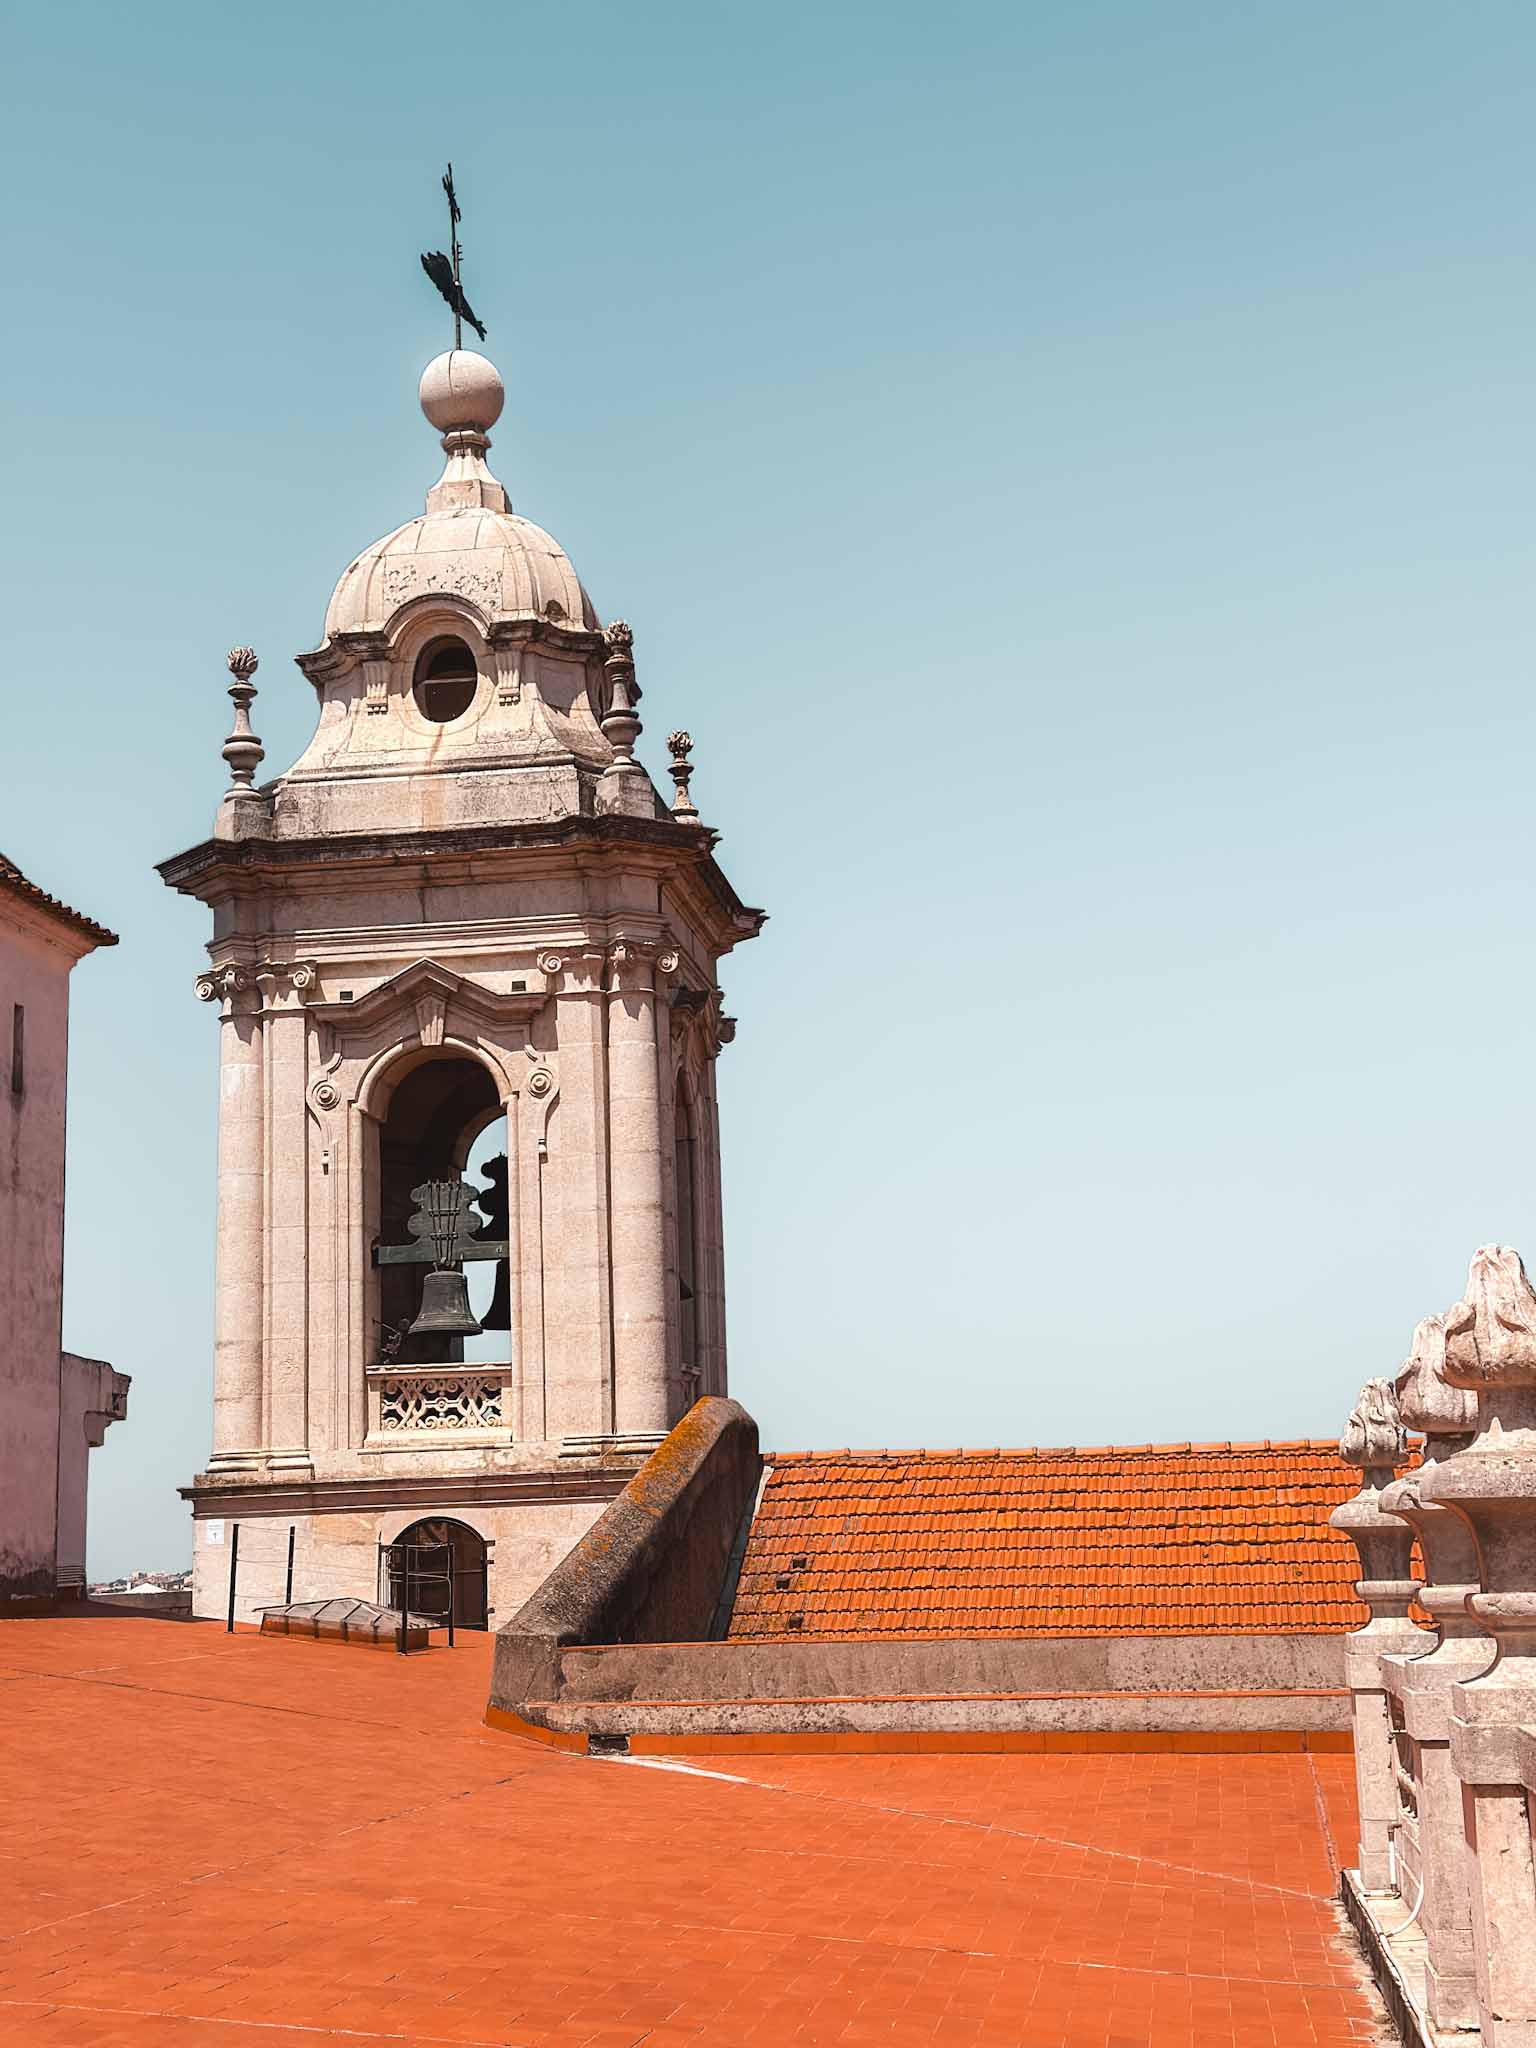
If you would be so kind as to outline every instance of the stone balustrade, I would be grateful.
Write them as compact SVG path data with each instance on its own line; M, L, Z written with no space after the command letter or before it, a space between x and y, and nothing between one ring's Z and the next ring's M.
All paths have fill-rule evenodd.
M1517 1253L1494 1245L1475 1254L1463 1300L1418 1324L1409 1358L1394 1384L1370 1382L1340 1443L1343 1458L1363 1472L1361 1492L1330 1519L1358 1545L1369 1621L1348 1640L1347 1668L1353 1701L1361 1832L1357 1865L1345 1877L1345 1899L1405 2038L1428 2047L1459 2041L1485 2048L1536 2048L1536 1334L1536 1298ZM1414 1542L1425 1572L1417 1597L1433 1626L1415 1624L1403 1592ZM1423 1433L1422 1455L1395 1479L1383 1466L1404 1463L1404 1427Z

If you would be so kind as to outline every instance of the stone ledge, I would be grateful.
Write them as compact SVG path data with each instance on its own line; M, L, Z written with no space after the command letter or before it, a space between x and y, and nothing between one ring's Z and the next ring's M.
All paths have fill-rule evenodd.
M1350 1737L1332 1732L1297 1730L1222 1730L1198 1731L954 1729L779 1730L770 1732L654 1733L555 1728L516 1712L491 1706L484 1715L486 1726L573 1754L738 1758L763 1755L928 1755L941 1754L1072 1755L1147 1754L1192 1756L1345 1753Z
M191 1503L194 1519L239 1519L300 1514L335 1513L569 1502L611 1501L622 1492L639 1461L613 1459L604 1466L570 1464L554 1471L519 1469L440 1475L395 1472L377 1477L318 1479L298 1483L288 1477L271 1481L260 1474L244 1475L204 1474L178 1493Z
M604 1702L527 1698L512 1708L522 1721L558 1734L599 1740L654 1738L662 1745L680 1738L715 1741L885 1735L975 1737L994 1747L1010 1736L1114 1737L1167 1749L1188 1738L1219 1749L1266 1751L1315 1747L1346 1751L1349 1744L1347 1695L947 1695L755 1700L629 1700Z
M1383 1908L1400 1922L1404 1904L1396 1894L1384 1897L1367 1894L1360 1887L1356 1871L1344 1871L1340 1883L1341 1900L1403 2048L1450 2048L1451 2043L1475 2043L1479 2036L1463 2031L1448 2035L1431 2029L1424 2012L1424 1939L1415 1921L1404 1924L1398 1937L1386 1930L1377 1914Z

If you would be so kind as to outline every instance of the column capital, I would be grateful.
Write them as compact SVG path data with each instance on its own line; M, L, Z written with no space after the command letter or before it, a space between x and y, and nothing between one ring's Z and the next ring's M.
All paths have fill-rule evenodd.
M536 955L536 965L546 979L547 993L554 996L600 992L607 955L603 948L580 944L556 949L546 949Z
M682 1052L695 1045L699 1057L708 1060L716 1059L723 1046L734 1041L737 1020L723 1012L724 991L717 987L705 990L680 985L671 996L672 1035Z
M680 955L667 940L621 936L610 943L607 952L610 993L649 992L657 982L676 973L680 964Z
M264 1010L300 1010L318 994L318 967L310 960L279 960L268 957L259 962L255 970L255 981L261 993Z
M197 999L203 1002L219 1001L221 1017L226 1018L238 1011L256 1008L253 977L246 967L232 963L221 963L210 967L197 975L194 986Z

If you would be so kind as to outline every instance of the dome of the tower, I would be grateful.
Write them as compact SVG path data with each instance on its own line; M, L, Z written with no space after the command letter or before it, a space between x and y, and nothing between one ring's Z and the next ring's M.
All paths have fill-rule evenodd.
M440 482L428 493L426 512L365 549L342 574L328 606L323 633L327 642L342 634L382 630L407 602L432 594L456 596L475 607L486 621L532 617L578 629L595 630L597 616L568 556L548 532L511 510L505 490L484 465L488 430L500 417L505 395L502 377L488 360L472 351L454 350L437 357L424 371L419 389L423 413L442 435L447 464Z
M329 603L323 632L328 640L339 634L382 629L405 603L433 592L467 599L488 622L505 617L535 617L580 628L596 629L596 614L570 560L558 543L535 523L514 513L474 507L426 513L370 546L344 572Z

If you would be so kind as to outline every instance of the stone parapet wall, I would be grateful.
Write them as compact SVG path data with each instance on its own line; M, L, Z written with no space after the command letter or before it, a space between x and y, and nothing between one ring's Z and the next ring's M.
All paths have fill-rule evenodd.
M959 1695L741 1700L528 1701L514 1714L492 1712L489 1721L576 1748L715 1750L727 1755L740 1746L809 1750L834 1737L842 1749L944 1746L946 1738L974 1740L979 1748L1002 1751L1096 1746L1109 1748L1201 1753L1348 1747L1349 1703L1346 1692L1233 1693Z
M506 1713L559 1690L561 1653L574 1646L595 1643L646 1643L708 1636L721 1609L730 1566L755 1499L761 1471L756 1424L738 1403L708 1396L696 1404L497 1637L490 1705Z
M1342 1648L1337 1638L1293 1636L1117 1639L988 1638L972 1640L645 1643L573 1647L560 1653L555 1694L562 1703L644 1700L785 1702L805 1699L960 1695L1074 1695L1317 1692L1345 1699Z

